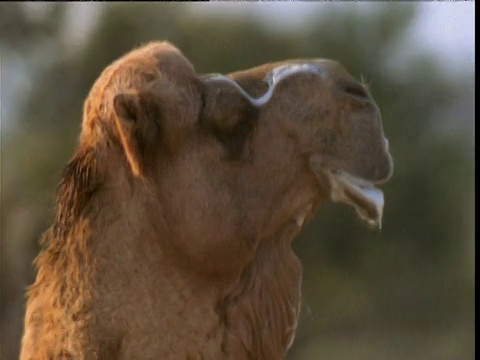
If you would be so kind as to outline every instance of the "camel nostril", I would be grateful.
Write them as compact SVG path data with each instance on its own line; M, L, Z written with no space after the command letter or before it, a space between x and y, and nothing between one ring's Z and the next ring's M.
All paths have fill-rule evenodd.
M369 100L371 98L370 97L365 87L358 83L351 81L347 82L341 82L339 85L342 90L349 95L353 96L357 98L365 99Z

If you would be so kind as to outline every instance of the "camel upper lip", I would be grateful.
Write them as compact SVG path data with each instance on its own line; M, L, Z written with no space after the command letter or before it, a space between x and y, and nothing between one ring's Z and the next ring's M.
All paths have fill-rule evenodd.
M346 203L354 207L361 218L367 221L370 225L381 229L384 203L384 199L383 192L374 186L374 182L368 181L354 176L344 171L325 171L330 184L330 196L333 201Z

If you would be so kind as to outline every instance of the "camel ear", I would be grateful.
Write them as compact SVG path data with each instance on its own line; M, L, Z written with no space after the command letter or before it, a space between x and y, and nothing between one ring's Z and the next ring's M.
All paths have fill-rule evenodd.
M247 143L255 128L258 110L252 103L247 94L232 80L225 77L218 79L204 81L204 107L202 111L202 123L209 128L224 146L227 151L229 160L241 160L247 151Z
M155 111L155 105L148 93L122 93L115 95L113 101L113 107L115 115L115 122L126 157L135 176L144 177L154 155L155 151L154 147L158 137L158 111Z
M120 93L115 96L113 100L113 106L117 117L125 122L130 123L135 123L138 119L140 111L139 97L138 94L128 93Z

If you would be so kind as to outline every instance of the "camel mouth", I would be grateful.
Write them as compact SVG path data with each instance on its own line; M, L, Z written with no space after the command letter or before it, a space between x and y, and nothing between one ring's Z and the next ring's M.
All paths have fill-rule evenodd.
M358 215L371 226L376 228L381 229L384 203L384 196L382 191L374 186L374 183L354 176L344 171L325 171L330 184L330 197L332 201L345 203L354 207Z

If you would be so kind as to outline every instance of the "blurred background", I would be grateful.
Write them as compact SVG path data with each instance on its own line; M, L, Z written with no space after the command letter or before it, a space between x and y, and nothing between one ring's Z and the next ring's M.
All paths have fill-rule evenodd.
M1 359L17 359L23 324L25 287L34 280L32 262L39 249L38 239L52 221L54 194L60 172L72 154L79 135L83 101L97 76L112 61L143 42L154 40L169 40L182 50L200 73L216 72L227 73L268 62L298 57L323 57L338 60L358 79L365 78L383 114L384 127L395 163L395 172L391 181L383 187L386 201L382 231L372 231L358 219L353 209L344 205L329 203L322 206L313 220L293 244L304 265L303 302L297 337L288 359L340 359L474 359L474 353L474 22L474 2L236 3L156 3L4 3L0 3L1 124Z

